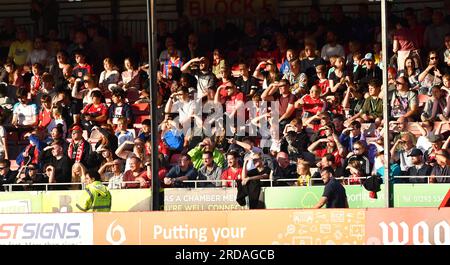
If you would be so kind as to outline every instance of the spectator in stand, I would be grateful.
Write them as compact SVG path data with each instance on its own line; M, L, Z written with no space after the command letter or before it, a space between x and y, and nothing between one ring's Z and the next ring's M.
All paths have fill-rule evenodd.
M89 134L94 126L100 126L106 123L108 116L108 110L107 105L101 102L103 96L100 91L92 91L91 95L92 103L85 106L81 112L81 124L84 129L88 130Z
M118 120L122 118L126 120L127 124L132 124L133 120L133 114L131 106L127 103L125 102L126 96L125 92L122 88L116 88L112 90L112 103L109 108L108 111L108 124L110 124L114 126L117 126L118 122Z
M110 41L106 38L100 35L99 26L92 24L87 26L87 31L89 39L89 46L93 51L92 55L91 60L93 67L94 72L98 74L101 71L102 59L110 56Z
M169 47L168 50L169 59L168 59L162 63L162 68L161 70L164 77L168 77L169 73L169 68L171 68L176 67L181 69L183 62L181 58L173 47Z
M159 56L159 60L158 60L160 63L161 64L167 60L169 59L169 55L168 50L170 47L175 48L176 45L175 40L172 36L168 35L165 40L165 47L166 49L161 52ZM180 50L176 49L176 51L179 57L181 58L182 56L182 54Z
M220 70L226 67L226 63L223 55L220 50L216 48L213 52L212 68L212 72L216 77L217 79L221 79L222 77Z
M298 178L297 175L297 171L296 166L295 164L291 164L289 158L288 154L284 152L279 152L276 156L276 161L274 165L274 167L271 172L271 179L275 181L274 185L279 186L289 186L297 184L293 181L291 182L283 181L277 181L280 179L291 179L295 180Z
M37 97L42 97L42 95L46 94L50 96L52 100L52 101L56 98L57 92L56 87L55 89L55 84L53 76L48 73L43 73L42 78L42 89L40 92L42 93L38 93Z
M72 163L79 162L86 166L88 165L88 159L91 152L91 147L89 143L84 139L82 134L83 130L79 125L75 125L68 131L71 132L72 140L68 148L68 156L72 162Z
M30 102L28 95L28 90L22 87L16 90L16 95L19 101L19 102L14 105L13 110L12 126L6 127L7 131L15 131L24 132L33 130L38 123L38 109L36 104Z
M326 76L326 66L321 64L316 66L316 73L314 85L317 85L321 90L321 96L324 97L331 93L330 88L330 81Z
M410 176L417 176L417 178L409 178L409 182L412 183L428 183L427 178L423 176L429 176L431 173L432 167L424 163L424 158L423 153L420 149L414 148L408 156L412 158L411 159L413 166L408 169L407 171L407 175Z
M305 95L301 98L295 102L295 106L297 109L301 108L302 114L302 119L306 119L323 112L326 110L327 106L326 102L320 97L321 95L321 89L317 86L315 85L311 87L309 94Z
M33 98L43 89L42 74L43 74L45 69L44 69L43 65L39 64L40 63L36 63L32 65L32 70L33 76L31 77L30 84L30 93L32 98Z
M182 59L184 63L185 62L197 57L204 52L201 48L199 44L199 36L195 33L193 32L188 35L187 42L187 48L182 51L183 55ZM211 40L206 40L209 41Z
M222 152L215 147L215 143L209 138L206 137L197 146L189 151L188 154L192 161L193 165L195 169L199 169L202 165L202 157L205 152L211 152L213 156L213 161L218 167L223 168L225 165L225 158Z
M124 66L126 70L121 73L121 81L119 81L118 85L124 89L126 91L129 89L139 89L141 85L140 75L140 71L136 66L134 62L131 58L125 58L124 61Z
M449 66L450 68L450 33L448 33L445 37L445 50L443 54L444 59L444 63L445 63L447 70ZM448 73L450 71L447 71L447 75Z
M450 156L447 150L441 149L443 150L439 150L436 154L436 158L437 164L433 166L431 173L430 180L431 183L450 183L450 178L447 176L450 176Z
M249 74L249 67L247 63L243 62L239 63L239 76L236 80L235 83L238 90L248 97L252 97L255 93L259 92L260 88L257 79Z
M87 63L86 58L86 54L84 50L77 50L74 52L75 56L75 60L76 64L73 69L72 71L72 75L76 78L82 78L87 75L92 75L93 71L91 65Z
M335 67L334 71L330 74L329 79L329 83L330 89L332 93L336 93L339 95L343 95L347 86L349 85L350 81L350 79L349 74L345 68L345 59L342 57L337 57L334 66Z
M307 75L308 83L308 87L311 87L317 79L316 74L316 67L319 65L323 65L325 64L324 60L317 55L315 42L310 41L306 43L305 42L304 54L305 52L305 57L301 60L300 64L300 68L302 72L303 72Z
M21 67L26 64L26 62L28 55L33 49L33 42L28 39L27 32L24 28L17 28L16 35L17 39L11 43L9 50L8 56L12 61L13 63L19 67Z
M207 152L203 152L202 157L203 163L201 167L199 168L198 173L198 179L201 180L213 180L213 182L201 183L199 183L198 187L220 187L222 186L221 179L222 172L222 168L220 167L214 162L213 157L213 153L209 151L205 151Z
M8 74L8 80L7 82L8 84L17 88L21 87L25 85L24 80L24 79L22 76L23 72L21 67L18 68L12 61L5 63L5 69Z
M407 133L403 133L395 142L390 151L391 155L392 161L400 164L400 169L401 167L402 174L406 173L410 167L414 166L412 162L411 156L409 156L414 148L415 148L414 141L415 140L413 135Z
M298 59L294 59L290 64L290 69L282 78L288 80L291 85L290 88L292 94L302 96L300 95L305 95L307 92L307 84L308 82L307 77L305 73L301 73L300 68L300 62Z
M381 90L381 84L375 78L368 83L369 89L369 97L366 98L362 107L360 111L356 114L347 120L347 123L351 123L353 120L357 120L361 123L374 123L377 127L381 124L383 116L383 102L379 95Z
M244 126L246 121L245 116L245 110L244 105L245 97L243 93L238 91L235 85L231 85L223 89L223 87L218 89L215 96L214 100L215 104L221 104L225 106L224 120L226 125L227 135L232 135L234 130L239 135L244 132L242 126ZM221 96L221 91L226 91L226 96Z
M450 25L445 22L443 13L439 10L434 10L432 17L432 24L427 26L424 33L424 43L425 47L429 50L437 50L441 49L444 42L445 35L450 32Z
M87 75L89 76L85 76L82 78L77 78L71 88L72 92L71 93L72 97L80 109L81 111L81 107L90 104L92 104L92 92L95 91L99 91L100 93L100 89L96 86L96 83L94 79L94 76L91 76ZM103 100L103 95L102 98Z
M405 60L404 65L404 69L398 72L398 76L405 76L408 80L411 89L416 90L418 91L420 87L419 78L420 72L421 72L419 68L415 66L417 65L414 60L413 57L407 57Z
M248 196L249 198L249 208L252 209L265 208L259 205L259 200L261 189L261 179L268 179L270 174L270 169L264 165L261 154L255 153L245 159L242 171L242 179L237 181L238 193L237 200L240 205L245 205L245 197ZM247 164L251 159L255 168L251 170L247 170Z
M346 167L349 165L355 169L359 170L359 174L361 177L365 177L370 175L372 166L367 156L367 143L364 141L357 141L353 143L353 145L352 152L348 153L347 158L345 162ZM353 183L360 183L359 181L355 181L355 179L350 181ZM353 163L353 161L355 161L358 163Z
M262 87L263 91L267 90L269 88L270 84L275 83L275 82L280 80L280 75L277 67L273 59L268 59L270 60L260 62L257 66L253 74L254 77L261 81L262 81Z
M326 35L327 43L322 47L321 54L321 58L325 61L329 62L331 56L337 56L345 58L345 54L343 46L337 43L337 38L336 33L332 31L328 31Z
M233 181L240 180L242 175L242 168L239 163L238 161L238 157L239 157L238 153L234 151L230 151L227 155L227 162L228 168L222 172L221 178L222 180L222 186L227 187L233 187Z
M384 80L382 80L383 73L380 68L375 64L375 60L373 54L371 53L366 53L366 54L362 60L362 63L363 61L365 67L361 66L359 66L354 75L354 80L362 90L364 92L366 92L368 87L367 85L371 79L377 79L380 83Z
M62 107L53 107L52 110L51 116L51 120L49 124L47 126L47 130L49 133L50 134L53 129L59 125L61 125L63 131L62 132L62 136L65 137L67 133L67 124L65 120L62 115L63 109L62 111Z
M441 66L439 62L439 55L437 51L430 51L428 55L427 62L427 67L419 74L418 81L420 82L421 86L419 93L424 94L428 94L431 92L431 88L436 85L442 85L442 77L445 73L441 70Z
M290 62L296 58L298 58L299 57L295 54L295 50L291 49L288 49L286 52L286 57L282 64L281 64L280 68L280 72L283 76L284 75L290 70Z
M191 128L192 116L196 114L195 109L195 102L189 96L189 92L187 87L180 87L177 92L172 94L169 98L165 107L165 113L178 113L178 122L182 126L185 136ZM175 101L175 97L178 99Z
M119 159L115 159L114 161L105 163L99 170L99 174L101 175L103 180L108 180L108 188L111 189L121 189L122 187L123 177L123 173L121 169L122 161ZM111 170L107 172L103 172L105 167L111 167Z
M201 99L207 96L209 88L215 87L216 80L215 75L209 70L208 65L209 61L204 57L198 57L192 59L186 63L180 68L183 73L190 73L195 77L197 81L197 85L196 89L198 99ZM195 65L196 68L190 67Z
M145 143L142 139L138 138L137 138L133 141L135 142L126 141L119 146L115 152L116 155L120 158L126 160L125 169L125 171L130 169L130 161L132 157L138 157L142 162L142 160L146 161L146 160L149 156L146 152L145 147Z
M141 138L145 143L149 138L150 140L151 134L151 123L150 119L146 119L142 121L142 127L139 132L137 138Z
M86 183L86 181L85 176L87 171L86 167L82 164L77 162L72 165L71 174L71 183ZM70 189L79 190L81 189L81 185L72 185Z
M63 71L64 67L70 66L68 63L68 56L67 52L63 50L59 50L56 54L56 62L51 62L49 70L49 73L53 76L55 83L55 87L59 89L63 87L66 83L66 80L64 76Z
M433 86L431 90L431 95L425 103L425 105L420 117L422 121L426 121L428 120L432 121L439 120L439 116L441 118L444 113L445 108L446 108L448 103L445 98L441 89L439 86Z
M8 144L6 138L6 131L3 126L0 126L0 160L7 159L7 160L9 159L9 155Z
M21 176L17 176L15 183L19 184L24 183L22 184L26 184L21 187L15 187L13 190L17 190L19 188L18 190L28 191L43 191L45 190L45 186L41 185L34 185L32 184L37 184L48 183L48 180L44 174L39 172L39 169L37 165L33 163L31 163L27 168L25 174L21 174Z
M264 91L261 97L263 101L270 101L279 100L279 116L280 130L283 131L286 124L287 124L294 118L295 114L295 106L294 106L296 99L295 95L292 94L289 89L289 80L283 79L278 82L271 85L268 89Z
M127 130L128 124L126 119L124 118L120 118L118 121L115 136L117 137L118 141L118 145L120 146L123 142L128 141L134 141L134 136L132 132Z
M324 126L319 129L318 135L320 135L322 130L324 131L324 137L318 139L311 144L308 148L308 152L315 154L315 157L318 158L322 157L327 154L332 154L334 157L336 166L342 166L342 160L345 156L346 150L339 141L338 137L333 131L333 129L328 126ZM318 137L313 137L316 138Z
M406 21L400 20L396 22L396 30L393 36L393 52L397 54L397 71L403 70L404 68L405 59L408 57L414 58L416 65L419 65L420 60L420 56L418 52L418 42L415 35L407 26Z
M40 100L41 100L41 109L38 114L38 128L43 129L47 129L47 126L51 123L52 119L52 100L50 96L48 95L43 95Z
M110 90L119 83L121 76L117 68L111 58L108 57L103 60L104 71L101 72L98 87L103 91Z
M418 102L417 91L410 90L408 81L405 77L401 76L397 78L396 85L396 89L393 94L390 104L391 108L392 108L391 113L391 117L397 119L398 122L402 122L404 120L413 121L417 119L418 111Z
M348 152L352 152L353 150L354 143L361 141L365 144L365 136L361 129L361 123L358 121L352 121L348 126L348 127L344 129L339 137L340 142ZM344 123L344 126L348 124L349 123Z
M135 156L130 159L129 165L130 163L130 169L126 171L123 175L123 182L136 182L134 183L122 183L122 188L149 188L151 184L150 180L147 174L147 172L143 167L141 159Z
M273 50L272 49L271 39L269 36L265 35L260 38L259 45L258 49L255 52L253 56L254 57L256 61L260 62L262 61L266 61L270 59L275 58L275 54Z
M195 186L191 183L183 183L183 181L188 180L196 180L198 175L197 170L193 167L190 156L186 154L183 154L179 157L178 164L171 168L169 172L166 175L163 181L165 185L178 188L185 187L192 187Z
M34 48L28 55L26 62L29 65L33 65L37 63L41 64L42 66L47 67L49 64L48 60L49 56L49 54L45 47L45 42L43 37L41 36L37 36L34 40Z
M5 159L1 159L3 160L0 160L0 183L1 187L0 192L4 191L8 191L7 187L3 185L8 184L13 184L15 180L17 173L16 171L12 171L10 168L11 165L9 160Z
M54 178L49 178L49 183L71 183L71 171L73 162L65 153L64 155L62 144L58 141L53 143L52 144L52 153L53 157L51 158L49 163L53 168L53 174ZM50 188L57 190L69 188L66 186L57 185Z

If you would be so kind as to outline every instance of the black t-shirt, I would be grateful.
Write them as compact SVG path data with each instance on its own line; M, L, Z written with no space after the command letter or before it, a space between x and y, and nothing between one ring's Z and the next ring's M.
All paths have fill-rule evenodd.
M325 63L322 58L318 57L315 58L311 60L307 58L304 59L300 61L300 70L307 75L308 79L308 87L311 87L318 78L317 79L316 70L316 66L320 65Z
M322 196L327 198L328 199L326 205L327 208L346 208L346 204L347 198L345 189L340 182L335 179L336 178L331 178L327 184L326 183L325 188Z
M259 85L257 81L253 76L248 76L250 77L246 80L248 81L244 81L243 77L240 77L236 79L235 83L237 88L246 95L250 94L251 90L259 91Z
M260 171L256 168L253 169L247 172L247 176L250 177L266 174L269 176L271 171L269 167L265 166L263 170L261 171ZM269 183L267 182L262 182L261 184L264 186L268 186L270 185L265 185ZM260 180L250 180L253 181L260 183Z
M296 165L292 164L285 168L281 168L277 163L273 172L273 178L274 180L283 179L297 179L297 172ZM282 182L275 182L274 184L278 186L287 186L290 184L284 181L280 181Z

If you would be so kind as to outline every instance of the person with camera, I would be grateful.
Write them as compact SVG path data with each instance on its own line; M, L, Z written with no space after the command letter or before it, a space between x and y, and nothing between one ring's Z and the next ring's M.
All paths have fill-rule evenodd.
M400 164L400 166L403 176L407 172L410 167L414 166L411 155L411 153L415 147L414 142L414 136L408 133L401 133L399 139L397 139L392 147L391 146L390 154L393 161Z

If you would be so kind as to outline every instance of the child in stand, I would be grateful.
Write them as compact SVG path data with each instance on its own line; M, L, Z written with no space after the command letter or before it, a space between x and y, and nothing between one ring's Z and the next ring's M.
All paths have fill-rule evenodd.
M30 81L30 93L32 98L34 98L41 89L43 89L44 85L43 87L42 75L44 71L44 67L40 64L38 63L36 63L32 65L32 71L33 75Z
M134 142L134 136L132 132L127 130L127 126L128 126L126 118L119 118L115 135L117 137L118 141L118 146L120 146L123 142L128 141Z
M311 177L310 166L308 162L300 158L298 158L297 161L297 176L298 174L297 186L310 186L310 181Z
M316 68L316 73L318 78L314 84L321 88L321 96L323 97L327 96L330 92L330 88L329 79L327 79L326 74L326 69L325 65L317 65Z
M63 110L61 106L57 106L59 107L53 107L52 112L52 119L48 125L47 128L49 134L50 134L53 128L57 127L58 123L62 125L63 132L63 136L61 137L65 138L66 137L67 129L67 125L65 120L62 115L62 110Z
M362 175L361 168L361 163L357 160L352 160L346 168L349 172L350 173L346 184L351 185L361 184L361 179Z

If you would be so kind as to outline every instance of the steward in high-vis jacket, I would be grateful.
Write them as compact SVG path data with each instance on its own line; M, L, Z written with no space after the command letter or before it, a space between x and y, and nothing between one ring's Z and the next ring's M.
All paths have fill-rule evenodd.
M103 212L109 212L111 208L111 195L107 187L101 183L101 178L99 172L92 170L86 173L86 181L87 185L85 190L80 197L79 201L76 205L79 210L86 212L86 211Z

